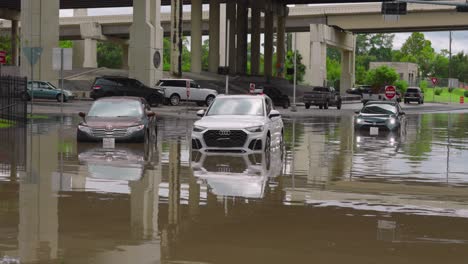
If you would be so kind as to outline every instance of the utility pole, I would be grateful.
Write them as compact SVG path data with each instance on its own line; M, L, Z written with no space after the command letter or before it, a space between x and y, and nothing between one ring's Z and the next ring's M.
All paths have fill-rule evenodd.
M450 89L450 84L451 72L452 68L451 70L452 54L452 31L449 31L449 60L448 71L449 87Z

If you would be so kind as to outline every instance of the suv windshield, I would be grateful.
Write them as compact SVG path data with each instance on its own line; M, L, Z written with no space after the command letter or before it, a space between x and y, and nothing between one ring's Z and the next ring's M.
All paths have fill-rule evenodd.
M391 105L385 104L370 104L372 105L367 105L362 109L361 113L372 114L384 114L389 115L396 114L396 107Z
M216 98L212 105L208 111L207 116L222 115L241 115L260 116L264 116L263 101L261 98Z
M408 88L407 91L407 93L418 93L419 91L419 89L412 88Z
M141 104L137 101L127 101L114 100L110 101L96 101L91 108L88 115L90 117L141 117L143 114Z

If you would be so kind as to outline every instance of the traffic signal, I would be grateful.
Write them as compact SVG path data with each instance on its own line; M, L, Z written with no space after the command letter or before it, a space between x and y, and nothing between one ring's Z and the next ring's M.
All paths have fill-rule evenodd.
M407 3L405 2L401 2L394 1L390 2L382 2L382 6L381 13L384 15L406 15L407 13Z

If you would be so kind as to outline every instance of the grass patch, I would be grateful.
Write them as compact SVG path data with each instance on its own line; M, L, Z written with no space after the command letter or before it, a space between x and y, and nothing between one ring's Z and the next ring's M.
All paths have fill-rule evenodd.
M457 88L453 89L452 93L450 93L448 88L444 87L446 88L429 88L425 89L424 97L424 101L427 102L432 102L455 103L459 103L461 95L463 97L465 96L465 92L466 90L461 88ZM440 89L441 90L440 94L436 93L435 95L433 91L436 91Z
M11 127L15 125L15 123L16 122L3 119L0 119L0 128L7 128Z
M27 119L48 119L48 116L44 115L35 115L27 114Z

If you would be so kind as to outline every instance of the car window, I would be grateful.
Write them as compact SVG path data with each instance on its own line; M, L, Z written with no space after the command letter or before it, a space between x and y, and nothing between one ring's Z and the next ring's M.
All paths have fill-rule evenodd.
M191 83L190 81L190 87L193 88L199 88L197 83L192 81Z
M272 110L273 108L272 103L270 98L266 98L266 113L269 114Z
M102 78L100 78L95 81L95 85L108 85L112 86L117 84L113 81L108 79Z
M419 91L419 89L412 88L408 88L407 91L409 93L418 93Z
M216 98L207 112L207 116L224 115L241 115L260 116L264 116L264 110L263 101L261 97L253 98L230 98L226 97L224 98Z
M126 101L122 100L104 100L102 101L96 101L92 106L88 114L89 117L141 117L143 114L142 108L142 103L138 101L130 100Z
M372 114L387 114L385 115L396 114L397 112L397 110L395 106L387 104L369 104L371 105L367 105L363 108L361 112L363 113Z

